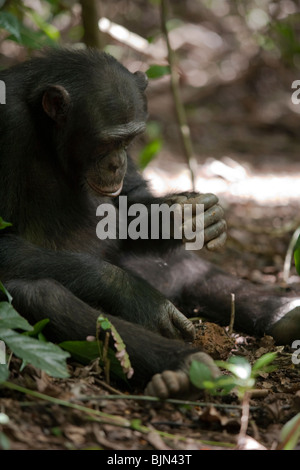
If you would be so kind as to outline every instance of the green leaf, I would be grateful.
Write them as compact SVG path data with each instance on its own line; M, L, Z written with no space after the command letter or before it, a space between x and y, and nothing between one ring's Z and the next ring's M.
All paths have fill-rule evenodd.
M20 39L16 38L15 36L11 36L8 38L30 49L39 49L43 47L54 47L58 44L54 41L42 31L34 31L23 25L20 25Z
M281 431L281 442L284 442L284 450L290 450L294 449L297 444L297 443L300 438L300 413L299 413L295 416L284 425ZM292 433L290 437L289 434Z
M13 302L12 301L12 297L9 293L4 286L0 280L0 289L7 297L9 303Z
M7 364L0 364L0 383L1 383L7 380L9 376L9 372Z
M213 376L209 367L205 364L198 361L192 361L189 372L189 375L190 379L194 386L201 389L206 388L211 388L210 383L213 383Z
M10 442L8 438L5 434L6 433L0 432L0 449L5 450L10 450Z
M109 328L114 341L114 347L116 351L114 355L115 355L121 366L123 371L127 378L131 378L134 372L132 368L129 356L126 350L126 347L121 337L116 329L112 323L105 317L99 315L97 322L97 332L99 337L99 328L107 331Z
M0 216L0 230L5 229L7 227L12 226L12 224L8 222L5 222ZM1 19L1 14L0 17Z
M69 376L66 364L66 359L70 355L52 343L45 343L25 335L20 334L10 329L0 328L0 337L7 345L11 349L15 355L19 357L25 361L30 363L36 367L43 370L50 375L54 377L65 378Z
M256 361L252 367L252 372L261 371L267 367L272 362L273 362L277 355L276 351L272 353L267 353L263 355Z
M300 275L300 249L299 249L294 252L294 258L296 270L299 275Z
M59 344L59 346L70 353L74 359L83 364L87 365L92 361L98 358L101 366L103 366L103 362L101 358L103 347L103 343L98 341L66 341ZM126 380L124 373L119 361L116 357L114 351L110 348L108 348L108 358L110 362L110 370L112 374L119 379Z
M1 12L0 15L0 29L4 29L10 33L17 41L21 41L20 30L21 25L18 20L15 16L8 12Z
M295 245L294 252L294 256L295 266L298 274L300 275L300 234Z
M168 66L153 65L149 67L150 68L146 71L146 75L151 79L155 79L160 78L165 75L169 75L170 73L170 67Z
M227 362L221 361L216 361L217 365L224 368L228 370L238 378L243 380L244 381L245 381L251 377L251 366L247 360L245 358L237 356L232 356Z
M288 23L281 21L279 22L275 23L275 28L281 36L282 36L290 43L294 43L295 41L295 34L293 28Z
M159 137L146 145L140 153L139 158L139 168L144 169L152 160L161 149L162 147L162 141Z
M66 341L59 344L60 347L69 352L72 356L74 358L79 362L83 364L88 364L92 361L99 357L99 346L97 341Z
M100 328L104 330L105 331L110 330L112 325L111 324L111 323L107 318L100 315L97 320L98 325L99 323Z
M234 377L227 375L222 375L214 378L208 366L204 364L197 361L192 361L190 369L190 379L193 384L198 388L206 390L213 395L225 395L229 393L237 385Z
M300 234L295 244L294 250L300 249Z
M29 12L28 10L28 13L31 18L38 27L52 40L56 42L58 41L60 37L60 33L56 27L55 27L51 24L45 21L36 11L32 10Z
M25 318L24 318L14 309L10 303L6 302L0 302L0 329L8 328L15 329L21 329L27 331L32 330L32 327Z
M47 319L44 319L38 322L33 326L31 331L27 331L27 332L23 334L26 335L33 337L39 337L40 335L40 334L44 328L49 322L51 320Z
M231 392L233 388L235 388L237 385L235 378L233 376L225 375L221 375L223 376L219 376L214 379L214 385L216 389L220 395L225 395Z

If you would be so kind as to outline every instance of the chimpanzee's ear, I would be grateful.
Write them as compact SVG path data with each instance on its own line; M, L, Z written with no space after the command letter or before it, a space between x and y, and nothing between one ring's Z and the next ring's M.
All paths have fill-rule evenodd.
M139 71L136 71L134 74L135 77L139 88L140 88L141 91L144 91L146 88L148 84L148 79L147 75L143 72Z
M42 105L44 110L49 117L58 123L64 123L70 102L70 98L69 94L66 89L62 86L58 85L50 85L46 90L43 95L42 101Z

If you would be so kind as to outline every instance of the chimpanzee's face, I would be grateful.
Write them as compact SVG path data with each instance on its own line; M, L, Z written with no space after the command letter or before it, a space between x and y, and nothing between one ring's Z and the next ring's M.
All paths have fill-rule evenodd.
M60 144L59 154L61 161L82 187L91 189L92 191L104 196L115 197L121 193L127 166L127 148L134 138L145 130L147 114L147 107L144 92L147 85L147 78L142 72L131 73L123 67L112 63L106 72L105 81L101 70L101 77L96 81L97 74L92 75L91 83L87 80L86 92L78 97L71 97L67 89L59 85L51 86L43 95L43 107L45 111L55 122Z
M147 82L143 74L131 74L126 71L125 76L111 75L111 81L99 90L94 98L94 107L91 102L93 96L89 96L89 109L93 109L91 126L94 130L94 145L88 160L88 165L85 174L86 181L91 189L102 195L113 197L117 196L122 192L123 181L127 167L127 149L134 137L145 130L146 115L146 101L143 93Z

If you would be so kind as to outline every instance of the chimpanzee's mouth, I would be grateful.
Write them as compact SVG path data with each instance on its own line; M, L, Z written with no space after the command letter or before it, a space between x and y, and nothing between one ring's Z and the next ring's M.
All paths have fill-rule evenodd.
M104 188L97 185L92 182L88 179L87 178L87 182L90 187L98 194L108 197L116 197L121 193L123 186L123 180L118 186L112 187L107 187L109 188L104 187Z

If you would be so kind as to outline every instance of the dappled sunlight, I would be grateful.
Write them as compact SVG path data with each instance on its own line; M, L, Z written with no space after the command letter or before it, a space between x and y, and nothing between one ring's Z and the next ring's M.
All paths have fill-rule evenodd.
M107 18L103 17L99 20L98 24L100 31L108 33L114 38L120 41L125 44L126 44L135 49L140 51L147 50L149 45L148 41L139 35L132 32L123 26L112 22Z
M264 173L253 170L250 171L232 160L228 158L228 164L218 160L210 159L203 165L199 165L196 174L196 190L200 192L212 192L232 200L240 200L244 201L251 200L262 205L286 205L290 202L296 202L300 200L300 166L292 172L276 172ZM189 171L186 165L178 164L170 165L169 169L158 169L154 163L145 169L144 175L149 182L152 189L155 194L160 195L173 191L187 191L191 189L191 183Z

